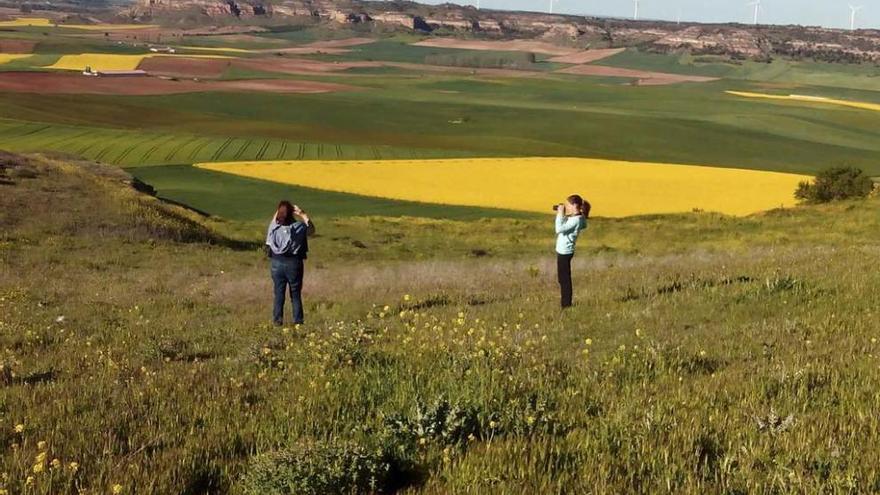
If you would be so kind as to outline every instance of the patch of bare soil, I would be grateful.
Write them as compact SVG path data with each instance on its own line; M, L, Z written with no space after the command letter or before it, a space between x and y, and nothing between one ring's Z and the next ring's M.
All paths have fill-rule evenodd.
M273 57L275 58L240 58L232 61L233 66L254 70L290 74L316 74L337 72L359 67L379 67L384 65L380 62L361 61L345 62L330 62L299 58Z
M221 76L232 64L232 59L166 57L158 56L145 58L140 64L138 68L151 74L176 77L216 78Z
M423 46L430 47L496 51L517 51L539 53L557 56L570 55L582 51L577 49L557 46L550 43L531 40L509 40L501 41L469 40L449 38L434 38L414 43L415 46Z
M594 65L576 65L568 68L561 69L555 72L560 73L590 76L616 77L636 79L639 85L663 85L690 82L707 82L717 80L716 78L655 72Z
M36 43L34 41L10 39L0 39L0 53L20 54L27 53L32 53L34 47Z
M572 64L585 64L597 61L617 54L623 52L626 48L616 48L614 49L600 49L588 50L566 55L557 56L549 59L552 62Z

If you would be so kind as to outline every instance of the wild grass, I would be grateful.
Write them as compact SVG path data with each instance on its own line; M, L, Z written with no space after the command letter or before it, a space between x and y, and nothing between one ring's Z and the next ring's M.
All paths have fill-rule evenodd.
M306 267L306 326L277 329L268 325L269 271L257 248L227 247L219 241L182 243L151 228L185 214L163 204L146 211L121 176L38 160L1 187L0 299L0 489L15 493L253 493L253 483L284 473L314 489L322 472L302 466L285 471L278 467L304 452L330 466L346 459L352 470L325 470L341 483L378 475L393 462L395 479L384 486L406 493L863 493L879 490L878 451L870 441L880 428L874 409L878 381L877 314L880 252L876 230L877 199L733 220L687 216L601 221L583 238L575 269L576 308L559 313L551 264L538 233L517 249L474 258L463 250L484 235L480 222L430 222L317 218L321 232ZM349 250L336 236L355 234L362 228L376 235L404 232L407 240L379 250ZM516 236L527 221L491 222L497 237ZM459 234L460 249L427 249ZM633 251L598 250L600 243L632 244ZM355 484L335 487L349 493Z

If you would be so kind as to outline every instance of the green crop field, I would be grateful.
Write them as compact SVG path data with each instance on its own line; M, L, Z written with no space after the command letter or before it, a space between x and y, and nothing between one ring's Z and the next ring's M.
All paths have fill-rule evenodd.
M521 64L529 59L522 52L496 52L412 46L422 37L397 35L354 46L345 54L296 55L318 61L379 61L416 64L404 69L392 66L349 69L343 73L284 74L240 68L227 69L222 80L277 78L335 82L356 86L357 91L320 94L212 93L141 96L19 94L0 92L0 150L57 152L132 168L142 180L153 181L164 197L219 215L245 216L238 194L212 198L193 180L182 180L182 169L191 177L198 172L179 167L150 172L146 167L236 160L395 159L496 156L566 156L693 164L810 173L835 165L854 165L875 176L880 175L880 131L874 111L824 105L752 100L725 94L727 90L765 91L764 83L789 83L785 91L876 103L876 68L776 60L771 64L723 62L720 58L651 54L630 50L596 63L613 66L720 77L718 82L635 88L624 79L580 77L551 72L560 66L537 61L541 73L528 78L471 74L465 66L419 71L420 64L465 65ZM41 70L62 55L82 52L143 53L143 45L99 39L21 29L2 33L36 41L35 55L0 66L0 71ZM323 39L370 35L357 29L328 33L318 27L276 27L240 42L229 36L202 36L188 44L220 48L227 46L253 49L301 45ZM437 213L421 205L374 204L357 199L345 211L433 216ZM273 185L249 184L248 189L274 195Z
M385 199L250 179L194 167L203 161L364 160L547 156L676 163L812 174L848 165L880 178L880 112L828 103L739 97L726 91L822 96L878 104L878 67L776 59L769 63L731 61L718 56L660 55L630 48L595 65L716 77L712 82L650 86L627 78L566 75L544 55L412 46L425 36L394 34L366 23L332 26L312 18L287 27L274 15L264 31L227 33L250 18L198 36L165 36L160 42L178 46L264 50L226 53L304 68L279 74L271 62L256 69L231 65L204 88L238 81L250 90L122 96L112 84L138 84L138 80L44 74L63 54L145 54L149 34L114 35L63 28L3 27L0 40L34 41L33 55L0 65L0 151L0 167L0 495L165 494L197 495L534 493L847 494L880 492L878 433L880 262L880 197L787 207L742 217L703 212L590 219L573 260L575 307L560 312L551 204L546 215ZM272 326L270 267L263 248L267 223L282 198L308 209L316 227L305 266L305 325ZM260 79L344 84L343 91L281 94L265 91ZM373 38L344 51L304 48L308 43L355 37ZM18 88L17 77L62 85ZM155 17L179 29L196 21Z

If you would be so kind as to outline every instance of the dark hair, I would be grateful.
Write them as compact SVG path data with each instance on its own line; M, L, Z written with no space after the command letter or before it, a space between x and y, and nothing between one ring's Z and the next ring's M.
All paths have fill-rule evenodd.
M591 207L590 203L582 198L580 195L575 194L568 197L567 200L570 203L574 205L578 208L578 212L585 218L589 218Z
M293 205L287 200L283 200L279 202L276 210L275 221L283 225L290 225L294 223L293 211L294 211ZM282 208L286 209L285 212L282 216Z

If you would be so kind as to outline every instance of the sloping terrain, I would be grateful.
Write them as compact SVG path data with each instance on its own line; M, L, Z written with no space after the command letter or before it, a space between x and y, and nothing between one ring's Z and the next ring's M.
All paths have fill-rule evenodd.
M866 441L880 426L872 411L878 386L877 286L880 257L880 204L877 199L784 211L738 219L702 214L593 221L581 240L575 264L576 308L560 315L553 272L551 218L465 222L320 216L306 271L306 327L277 329L268 325L270 287L266 262L258 247L265 226L215 222L209 230L198 217L135 191L124 173L90 164L3 155L0 191L0 466L2 491L65 494L88 492L149 493L261 493L260 472L315 488L333 470L335 455L360 452L351 469L382 471L381 489L430 494L465 491L514 492L755 492L802 493L876 487L878 448ZM272 451L299 452L305 444L331 455L311 457L306 471L286 471L259 456ZM236 230L253 245L227 245L213 229ZM358 487L353 476L333 487L347 493Z

